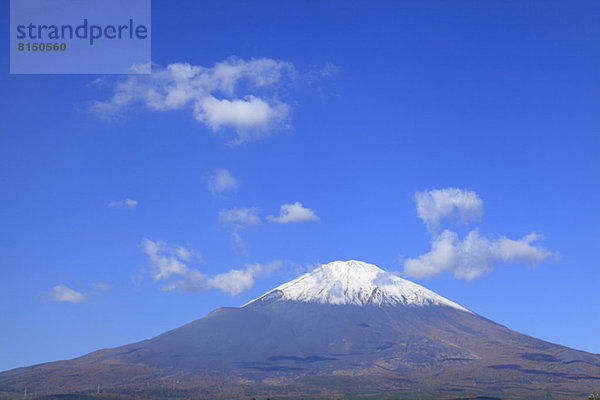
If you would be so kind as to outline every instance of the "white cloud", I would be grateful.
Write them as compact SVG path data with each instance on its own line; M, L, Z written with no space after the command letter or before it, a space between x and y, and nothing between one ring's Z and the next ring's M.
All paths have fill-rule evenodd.
M319 217L315 214L313 210L303 207L302 203L298 202L291 204L283 204L280 209L280 217L271 216L267 216L268 220L273 222L282 223L302 222L313 221L318 221Z
M125 198L127 199L116 201L111 201L108 205L109 208L133 208L137 207L138 203L137 201L130 198Z
M236 190L239 184L239 180L233 177L227 169L216 168L208 177L208 188L213 197L215 197L224 192L228 191L232 191Z
M241 269L232 269L227 272L209 276L187 265L194 259L188 255L197 253L179 246L171 246L163 242L154 242L145 238L140 245L150 261L150 269L148 273L153 277L154 281L169 281L163 289L169 291L177 289L192 292L215 289L231 295L236 295L253 287L256 280L269 274L280 266L282 262L274 261L266 265L260 264L247 264Z
M462 223L466 224L470 221L479 221L483 212L483 202L475 192L471 191L454 188L446 188L439 190L434 190L422 192L416 192L415 197L417 204L417 214L425 223L428 229L432 231L437 231L442 220L446 218L453 218L458 217Z
M433 239L431 251L414 259L408 258L404 264L404 274L416 278L429 278L444 272L450 272L457 278L469 280L475 279L492 270L494 266L501 262L514 262L529 265L537 265L553 254L540 246L533 243L542 239L535 233L530 234L519 240L514 240L503 237L496 239L481 236L478 230L473 230L461 241L456 233L446 230Z
M255 225L263 223L258 215L258 210L255 206L250 208L243 208L245 209L238 208L224 209L219 212L219 218L222 223L232 225L237 229L243 229Z
M136 105L155 111L166 111L187 108L191 109L197 121L216 131L226 128L231 128L236 131L236 136L232 143L237 144L262 136L275 129L284 127L284 121L288 116L290 107L277 99L278 86L282 84L286 78L293 79L296 74L294 67L291 63L267 58L253 59L247 61L234 58L230 58L209 68L182 63L171 64L164 68L153 66L151 75L129 76L117 84L113 96L107 101L94 103L91 110L102 118L109 119Z
M416 278L429 278L445 272L452 273L456 278L470 280L477 278L488 272L501 262L512 262L529 265L537 265L554 254L535 243L544 240L542 236L532 232L519 240L515 240L502 236L496 238L482 236L477 229L471 230L461 241L457 233L446 229L440 234L436 233L443 218L458 217L465 223L482 218L483 203L475 192L452 188L416 193L418 215L425 223L432 233L431 251L416 258L407 258L404 262L404 274Z
M61 284L56 286L55 286L49 294L50 298L55 301L59 302L63 302L80 303L86 301L86 296L82 293L76 291L67 287L67 286Z

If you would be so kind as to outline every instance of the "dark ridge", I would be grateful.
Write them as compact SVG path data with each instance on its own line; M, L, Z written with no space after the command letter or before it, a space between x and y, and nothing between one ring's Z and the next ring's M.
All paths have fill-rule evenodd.
M242 368L253 368L259 366L266 365L266 363L262 362L236 362L235 364Z
M545 362L559 362L559 360L553 356L548 354L540 353L525 353L521 355L518 357L528 360L532 361Z
M261 367L257 366L255 367L247 367L245 368L252 369L269 372L267 371L300 371L303 369L301 368L295 367L277 366Z
M556 372L546 371L531 369L525 369L521 368L520 371L523 372L532 374L543 375L547 375L561 377L568 377L568 375L564 373Z
M317 356L302 357L292 356L273 356L268 358L269 361L281 361L286 360L300 362L306 362L310 363L322 361L327 361L336 360L336 358Z
M592 380L600 380L600 377L588 376L568 376L569 379L576 380L583 380L587 379Z
M494 365L486 366L486 368L495 369L495 370L498 369L521 369L521 366L517 364L497 364L499 365Z
M455 326L460 329L462 331L470 334L475 336L480 334L480 332L475 331L475 330L463 325L458 324L458 325Z
M126 351L118 353L117 355L125 355L133 353L141 349L142 348L133 348L131 349L130 349Z
M457 398L451 399L454 400L504 400L502 399L497 397L481 396L476 396L478 397L473 397Z
M362 355L366 353L358 352L352 352L350 353L334 353L328 354L329 356L334 357L340 357L349 356Z
M87 395L77 394L57 394L55 395L47 395L39 397L35 397L35 400L107 400L114 399L114 397L103 397Z

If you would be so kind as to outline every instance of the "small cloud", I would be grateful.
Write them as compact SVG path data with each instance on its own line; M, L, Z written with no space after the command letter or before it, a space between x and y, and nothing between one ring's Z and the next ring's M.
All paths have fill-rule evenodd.
M107 291L111 289L111 285L101 282L97 282L93 284L95 288L96 288L102 291Z
M232 176L228 170L219 168L216 168L208 177L208 188L212 196L216 197L224 192L228 192L236 190L238 186L240 181Z
M279 217L271 216L267 216L268 220L273 222L282 223L304 222L311 221L319 221L319 217L315 214L313 210L303 207L302 203L298 202L291 204L283 204L280 209L280 213Z
M229 127L237 130L238 134L238 138L231 143L233 144L240 144L248 140L254 136L259 136L260 132L266 132L274 129L278 126L283 126L283 122L287 116L290 108L287 104L276 101L267 102L266 100L249 95L241 99L218 99L210 95L195 105L195 116L198 121L203 123L208 126L214 131Z
M250 208L238 208L224 209L219 212L219 218L221 222L225 224L232 225L237 229L243 229L255 225L263 223L258 215L258 210L255 206Z
M151 275L154 281L169 281L162 289L166 291L172 291L178 289L184 291L193 292L216 289L233 296L253 287L257 279L268 275L281 266L281 261L276 261L266 264L246 264L242 269L232 269L227 272L210 276L190 267L188 263L193 261L193 257L186 257L190 254L198 254L191 250L181 251L182 246L172 246L162 242L155 242L145 238L140 245L145 254L150 258L150 269L146 272Z
M86 301L86 296L82 293L76 291L67 287L67 286L61 284L54 287L48 294L51 299L57 302L62 302L81 303Z
M458 217L462 223L466 224L470 221L479 221L483 212L483 202L475 192L471 191L454 188L445 188L445 189L420 192L416 192L415 197L417 204L417 214L425 223L428 229L432 231L437 231L442 220L446 218Z
M111 201L108 205L109 208L129 208L129 209L137 207L138 203L137 201L130 198L125 198L127 199L116 201Z

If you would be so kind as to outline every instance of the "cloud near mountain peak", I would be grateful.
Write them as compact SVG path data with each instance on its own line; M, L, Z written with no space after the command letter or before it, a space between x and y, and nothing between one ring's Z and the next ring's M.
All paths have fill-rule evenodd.
M528 265L537 265L554 254L537 243L543 240L543 236L533 232L518 240L510 239L504 236L494 237L481 235L478 229L473 229L461 240L458 234L448 229L438 233L441 223L446 219L458 219L466 225L470 222L480 220L483 213L483 203L476 192L454 188L416 192L417 213L431 233L431 251L414 258L407 258L404 263L404 275L415 278L430 278L446 272L451 273L458 279L472 280L481 276L490 271L499 264L511 262Z

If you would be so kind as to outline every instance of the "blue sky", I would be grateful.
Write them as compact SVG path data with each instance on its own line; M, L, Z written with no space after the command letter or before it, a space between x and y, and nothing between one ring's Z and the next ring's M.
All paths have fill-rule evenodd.
M600 102L599 2L547 2L421 2L313 1L307 2L179 1L152 1L152 56L155 74L149 78L108 75L9 75L8 38L1 42L0 153L0 370L78 356L90 351L145 339L194 320L220 306L238 306L320 263L357 258L398 273L486 317L526 334L600 354L599 250ZM453 258L422 258L436 242L451 245ZM8 2L3 2L0 22L8 27ZM464 245L473 229L479 236L475 246ZM528 243L524 238L534 232L544 237ZM473 274L474 268L473 260L487 267ZM431 206L418 214L417 205ZM423 274L423 261L432 269Z

